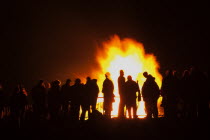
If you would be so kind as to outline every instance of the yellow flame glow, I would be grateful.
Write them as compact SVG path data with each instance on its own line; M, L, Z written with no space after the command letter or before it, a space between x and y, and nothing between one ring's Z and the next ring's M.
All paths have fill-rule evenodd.
M115 103L114 101L113 106L112 116L115 117L117 116L119 103L119 97L117 80L119 76L119 71L123 68L126 80L128 75L131 75L133 80L138 81L140 88L140 90L143 84L146 79L143 76L143 72L147 71L149 74L153 75L156 79L156 81L160 88L162 77L160 73L158 72L159 66L158 62L156 61L156 57L152 54L146 54L144 48L143 44L129 38L121 39L116 35L112 37L107 41L102 43L102 46L99 46L97 51L96 56L97 61L100 66L100 70L94 70L92 76L92 77L96 77L98 80L98 84L101 92L103 82L105 78L104 74L109 71L114 84ZM138 103L138 107L137 114L140 118L145 116L144 105L144 101L142 101ZM97 103L99 103L103 102L103 98L99 98ZM100 105L98 107L98 111L102 111L102 109ZM103 97L103 93L100 93L99 97Z

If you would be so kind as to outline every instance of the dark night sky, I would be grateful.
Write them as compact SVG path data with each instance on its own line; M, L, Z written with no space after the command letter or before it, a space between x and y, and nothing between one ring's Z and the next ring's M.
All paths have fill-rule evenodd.
M0 44L1 48L0 52L1 61L0 79L10 81L23 81L26 85L33 82L41 78L48 80L55 79L59 79L63 80L68 77L72 77L75 72L82 74L88 74L91 68L96 64L94 60L95 48L97 43L107 39L112 35L117 34L121 37L130 37L144 44L146 52L156 55L161 67L161 72L170 67L181 71L191 65L196 65L205 70L209 69L209 64L207 59L209 58L208 50L209 44L209 25L208 21L209 17L207 3L199 1L179 1L174 2L166 0L158 1L143 1L139 0L133 1L132 0L126 1L119 0L115 1L102 1L90 0L85 2L77 0L73 1L60 1L54 2L50 1L46 2L32 1L20 1L8 1L1 4L1 40Z

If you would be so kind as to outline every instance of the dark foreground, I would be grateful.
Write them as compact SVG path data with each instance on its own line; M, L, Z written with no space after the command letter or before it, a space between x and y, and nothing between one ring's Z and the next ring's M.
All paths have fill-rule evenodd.
M167 120L163 118L161 118L154 120L139 119L133 120L120 120L116 119L106 120L106 119L94 121L76 122L72 122L68 120L51 121L47 120L41 121L30 120L22 122L19 128L16 122L1 120L0 125L1 130L0 133L0 139L17 139L24 140L22 139L35 140L48 140L52 139L61 140L67 140L74 139L72 140L80 139L89 140L93 139L102 140L134 139L145 140L171 140L171 139L175 140L186 139L186 140L193 139L210 139L210 125L209 120Z

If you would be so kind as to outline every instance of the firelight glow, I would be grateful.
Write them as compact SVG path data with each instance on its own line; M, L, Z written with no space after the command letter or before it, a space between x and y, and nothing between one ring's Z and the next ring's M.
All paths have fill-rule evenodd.
M114 85L115 103L114 101L113 106L112 117L117 117L118 111L119 101L120 101L119 97L117 80L119 76L119 72L121 69L124 70L124 75L127 80L127 75L131 75L133 80L138 81L139 86L141 91L141 88L143 84L146 79L143 76L143 72L147 71L150 74L154 76L156 81L160 88L162 77L161 75L158 71L159 67L159 63L156 61L156 57L152 54L146 54L144 48L143 44L129 38L121 39L116 35L114 35L114 36L110 38L111 39L107 41L102 43L102 46L99 46L96 54L96 58L98 63L100 67L100 69L96 70L94 70L92 75L98 79L98 83L100 90L101 91L106 72L110 72L112 81L113 81ZM144 102L142 99L142 101L138 103L138 107L137 114L140 118L145 117L146 114L144 108ZM102 106L103 105L99 105L99 104L103 102L103 98L98 98L98 106L98 110L102 112L103 111ZM99 97L103 97L103 93L100 93Z

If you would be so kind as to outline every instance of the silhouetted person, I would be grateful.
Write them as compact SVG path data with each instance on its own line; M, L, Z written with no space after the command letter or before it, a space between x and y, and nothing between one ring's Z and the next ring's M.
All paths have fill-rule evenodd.
M12 119L14 119L18 117L18 109L16 105L18 103L17 98L17 97L20 92L20 85L18 84L15 88L10 98L9 103L11 115Z
M181 113L181 118L186 119L190 117L189 114L190 116L190 102L191 90L192 86L191 88L190 72L189 70L184 70L182 74L182 76L180 82L180 96L183 102L183 109Z
M91 87L90 98L89 98L90 100L90 104L92 112L92 114L93 116L96 111L96 108L97 100L99 92L99 87L97 83L97 79L92 79L91 83Z
M15 88L15 92L14 90L12 97L11 95L10 104L11 114L12 120L18 121L18 122L20 126L20 121L24 119L25 108L28 102L27 99L27 93L24 87L20 84Z
M61 82L58 80L56 80L51 83L51 88L49 89L47 98L48 100L47 99L48 103L48 108L51 120L57 120L58 118L58 116L60 108L61 92Z
M120 118L124 118L125 116L125 106L126 108L125 99L126 99L125 96L126 92L125 94L125 82L124 71L122 70L120 70L120 76L118 78L118 88L120 99L118 114L119 119Z
M46 103L47 98L46 100L47 96L47 91L45 87L44 82L43 80L39 80L36 86L32 88L31 93L31 95L33 103L33 110L35 115L37 119L43 119L45 117L46 113L46 109L47 101Z
M72 85L72 98L70 111L70 115L72 120L75 121L79 120L79 115L80 107L82 100L81 102L82 95L84 92L84 84L82 84L80 79L78 78L77 78L74 83L74 85Z
M90 117L90 100L91 92L92 84L91 79L92 78L88 77L86 78L86 82L84 86L83 87L81 94L81 107L82 111L80 119L82 121L84 121L86 113L88 113L88 117Z
M146 72L144 72L143 75L146 79L146 80L143 85L142 88L142 96L145 102L145 107L147 115L146 118L152 118L152 115L154 118L158 118L158 114L157 101L160 95L160 91L158 86L156 82L155 83L155 78L151 75L150 75Z
M208 116L209 106L209 88L207 83L207 78L201 70L200 70L196 67L191 67L190 72L190 79L192 83L191 84L192 90L190 100L191 98L191 114L193 119L198 118L196 117L204 119L205 118Z
M164 115L167 118L176 118L177 116L177 109L179 93L179 82L178 78L174 75L173 70L168 70L167 69L166 74L162 81L161 92L161 94L163 98Z
M128 115L131 120L132 116L131 114L133 114L133 118L137 118L137 105L136 100L137 102L137 96L139 100L140 92L140 90L138 84L134 81L133 81L131 76L129 75L127 78L127 82L126 80L124 87L125 85L125 98L126 110L128 111ZM137 94L138 91L138 96Z
M70 109L69 110L70 106L70 102L72 97L71 98L72 94L71 79L67 79L65 84L63 86L62 84L61 91L61 100L62 110L64 114L65 117L67 117L68 113Z
M112 104L114 101L114 85L111 79L110 78L110 73L106 73L105 76L106 77L103 83L102 90L103 95L104 93L104 101L103 108L104 112L103 113L107 118L111 118Z

